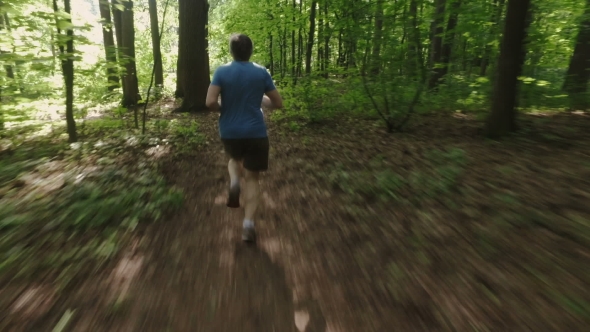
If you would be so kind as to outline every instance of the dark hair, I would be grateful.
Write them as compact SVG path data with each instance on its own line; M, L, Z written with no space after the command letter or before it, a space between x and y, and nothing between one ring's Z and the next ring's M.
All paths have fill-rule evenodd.
M247 36L243 34L233 34L230 38L230 51L233 57L237 61L249 61L251 55L253 50L253 44L251 39Z

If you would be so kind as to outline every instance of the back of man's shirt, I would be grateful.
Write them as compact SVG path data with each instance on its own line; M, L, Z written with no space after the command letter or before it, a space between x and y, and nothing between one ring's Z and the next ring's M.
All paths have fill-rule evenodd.
M219 121L219 128L221 139L259 138L263 138L267 137L267 132L261 108L261 104L264 93L271 91L276 89L270 75L265 68L257 64L250 62L243 62L235 61L221 66L215 71L211 84L221 88L221 113Z

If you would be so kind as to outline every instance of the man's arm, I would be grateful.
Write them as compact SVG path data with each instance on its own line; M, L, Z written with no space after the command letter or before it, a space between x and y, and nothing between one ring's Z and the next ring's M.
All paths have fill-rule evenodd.
M206 100L206 107L211 111L218 111L220 110L220 106L218 100L220 93L221 89L219 86L215 85L210 85L208 89Z
M269 109L279 109L283 108L283 101L281 96L278 91L275 89L274 90L267 92L263 97L262 102L262 106Z

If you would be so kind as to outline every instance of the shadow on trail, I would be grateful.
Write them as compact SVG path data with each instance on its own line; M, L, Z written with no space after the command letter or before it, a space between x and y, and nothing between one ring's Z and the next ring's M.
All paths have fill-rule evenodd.
M215 331L230 331L238 326L240 331L249 332L283 331L288 332L297 331L294 321L294 309L291 289L286 285L285 274L281 267L272 262L267 254L255 246L238 243L234 251L234 262L231 273L232 277L232 283L229 295L226 299L227 303L222 303L221 310L217 313Z

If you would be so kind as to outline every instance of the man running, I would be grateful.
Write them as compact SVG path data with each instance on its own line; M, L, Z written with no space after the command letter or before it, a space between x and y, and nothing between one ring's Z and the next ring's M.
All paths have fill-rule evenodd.
M259 173L267 170L269 155L269 142L261 105L269 109L275 109L282 108L282 98L278 92L269 73L265 67L249 61L253 50L253 43L248 36L241 34L235 34L230 37L230 52L234 61L219 67L215 72L207 93L206 106L211 110L219 110L221 114L219 120L219 132L225 151L230 157L228 168L230 179L229 195L227 203L227 207L236 208L240 207L240 177L244 176L244 197L245 217L243 223L242 241L255 242L256 238L254 223L254 217L260 198ZM221 93L221 106L218 102L218 98Z

